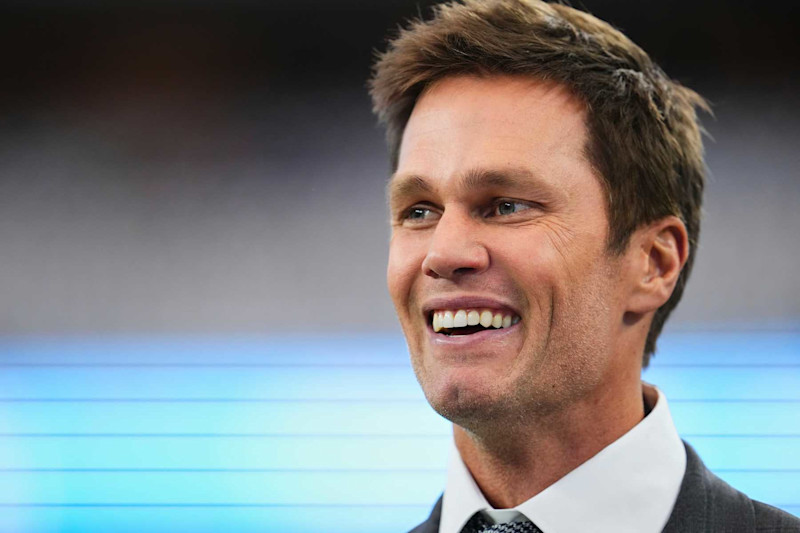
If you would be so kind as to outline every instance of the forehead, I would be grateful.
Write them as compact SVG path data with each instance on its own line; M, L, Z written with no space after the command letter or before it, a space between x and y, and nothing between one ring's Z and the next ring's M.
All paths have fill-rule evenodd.
M399 153L397 171L393 180L405 175L425 176L440 180L476 169L526 168L532 175L547 176L557 180L562 174L578 170L586 171L589 166L586 150L588 136L584 104L562 85L522 76L457 76L443 79L428 88L418 100L405 129Z

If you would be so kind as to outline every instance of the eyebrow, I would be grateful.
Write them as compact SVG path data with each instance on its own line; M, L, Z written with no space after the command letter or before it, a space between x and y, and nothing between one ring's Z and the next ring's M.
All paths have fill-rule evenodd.
M539 188L545 188L542 180L533 172L525 168L487 169L476 168L465 172L458 181L458 187L465 190L474 190L492 188L506 188L521 185L524 181L527 186L533 186ZM387 200L391 201L392 198L400 198L433 192L433 188L424 177L415 174L405 175L394 174L388 181L386 189Z
M463 175L460 181L460 186L466 190L497 187L499 188L508 187L519 185L523 182L532 182L540 186L541 182L534 173L524 168L511 168L502 170L492 169L470 169Z
M400 176L393 174L390 178L386 186L386 195L387 201L391 202L392 198L399 198L418 195L424 193L432 193L432 188L428 182L422 177L418 175L404 175Z

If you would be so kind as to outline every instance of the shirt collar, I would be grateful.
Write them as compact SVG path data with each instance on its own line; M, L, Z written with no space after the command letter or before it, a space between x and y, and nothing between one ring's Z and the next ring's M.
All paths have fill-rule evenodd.
M486 510L497 521L513 521L521 513L532 521L545 533L572 533L578 531L591 531L595 533L637 533L660 532L667 523L678 494L686 466L685 449L673 423L665 397L659 389L644 383L645 398L656 396L656 401L650 413L628 432L549 487L512 510L492 510L462 460L453 443L451 449L446 488L443 499L439 533L458 533L475 512Z

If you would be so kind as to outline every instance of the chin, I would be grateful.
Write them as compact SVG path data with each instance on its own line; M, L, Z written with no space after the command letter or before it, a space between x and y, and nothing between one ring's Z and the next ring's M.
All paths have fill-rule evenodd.
M492 386L487 382L486 378L471 372L453 372L448 375L439 375L435 377L417 375L428 402L437 413L446 419L462 427L468 428L478 425L485 425L488 421L501 419L503 413L508 413L508 399L503 396L502 387Z

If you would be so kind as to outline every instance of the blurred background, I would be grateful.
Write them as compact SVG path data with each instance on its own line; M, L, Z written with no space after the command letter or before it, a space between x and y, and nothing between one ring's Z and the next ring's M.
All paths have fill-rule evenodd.
M161 1L23 0L0 2L0 498L0 531L219 531L404 531L423 519L443 486L449 427L428 409L407 366L405 348L384 284L388 236L383 190L389 171L383 136L372 115L365 85L374 52L404 18L426 13L431 2L330 0L165 0ZM790 2L588 0L575 4L616 25L652 55L668 73L710 99L716 117L704 117L710 171L700 249L688 290L667 328L660 352L645 376L667 392L679 430L718 473L751 495L800 515L800 278L797 273L800 226L800 50L797 6Z

